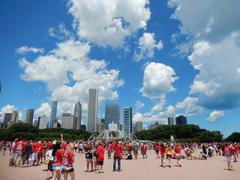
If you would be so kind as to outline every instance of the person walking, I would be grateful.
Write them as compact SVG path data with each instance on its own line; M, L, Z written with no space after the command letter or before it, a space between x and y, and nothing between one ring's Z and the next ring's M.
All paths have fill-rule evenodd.
M113 172L118 171L120 172L121 170L121 166L122 150L122 146L121 141L118 141L118 144L117 142L114 148L114 155L113 168ZM117 168L116 166L117 163Z
M96 161L97 169L96 173L104 173L103 168L104 159L104 155L105 151L104 150L103 145L100 141L98 144L98 146L96 150Z

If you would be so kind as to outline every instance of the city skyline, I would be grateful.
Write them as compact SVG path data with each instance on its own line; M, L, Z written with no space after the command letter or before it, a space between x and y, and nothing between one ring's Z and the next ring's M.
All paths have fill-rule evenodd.
M0 121L4 121L4 115L16 109L19 113L19 120L25 120L27 108L34 108L34 120L40 115L50 119L52 100L58 100L58 118L65 112L73 114L75 103L80 99L82 107L81 124L87 124L88 116L88 89L99 89L98 98L98 119L104 117L105 104L117 103L122 107L132 107L133 121L142 120L144 129L155 122L167 124L167 117L175 117L182 114L188 117L188 124L196 124L203 128L211 130L220 130L225 137L240 129L239 117L240 111L240 94L238 90L240 85L240 65L239 50L240 28L237 8L240 3L231 0L227 2L210 1L204 0L193 4L189 1L165 0L159 1L139 0L135 1L123 0L115 0L89 1L81 0L76 4L76 0L27 2L14 0L10 2L2 0L0 8L0 19L3 24L0 35L1 43L0 49L1 55L0 68ZM226 12L226 7L232 10Z

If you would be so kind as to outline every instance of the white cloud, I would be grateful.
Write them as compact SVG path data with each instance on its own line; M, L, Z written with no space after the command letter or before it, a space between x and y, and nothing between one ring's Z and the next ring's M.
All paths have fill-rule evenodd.
M158 112L162 111L166 101L165 96L162 96L159 101L155 101L155 105L152 107L151 112Z
M139 100L140 101L137 101L135 105L135 109L138 110L144 106L144 103L143 102Z
M160 63L151 62L151 63L146 66L144 72L143 86L140 91L141 91L142 95L152 99L159 99L165 97L165 93L166 94L170 92L175 91L175 88L171 85L179 78L175 76L175 74L174 70L170 67Z
M31 62L25 59L21 60L20 64L24 71L22 78L27 81L41 81L46 83L51 93L51 98L58 100L59 116L63 112L72 112L74 105L79 98L83 107L83 111L86 112L88 95L88 88L97 88L99 91L99 104L106 99L118 99L118 94L116 89L124 84L123 80L119 78L119 71L114 69L108 69L106 60L96 60L87 58L91 48L88 43L84 43L71 39L57 44L57 47L44 56L39 56ZM47 108L47 104L41 106L39 112L42 109Z
M24 46L21 47L17 49L16 48L16 53L20 54L33 53L44 53L44 49L43 48L39 48Z
M81 0L70 0L69 7L69 13L74 17L73 25L76 29L79 36L84 39L100 46L107 46L118 47L123 45L125 38L129 36L133 33L140 29L146 28L147 22L150 18L150 9L148 8L149 0L137 0L133 1L129 0L113 0L115 1L103 0L100 1L96 0L89 1Z
M155 39L155 34L153 33L148 33L144 32L143 36L139 38L138 42L139 48L138 46L139 52L135 52L134 56L134 60L139 61L145 58L150 58L154 56L154 50L157 49L159 50L163 48L163 44L162 41L160 41L157 43Z
M214 122L218 119L224 116L224 111L214 111L212 112L211 112L209 117L208 118L209 121Z
M166 110L166 112L165 112L168 117L173 116L174 116L175 110L175 108L173 106L169 105Z
M143 115L141 113L137 112L137 113L133 115L133 121L135 122L144 120L143 119Z
M199 106L198 105L198 98L189 97L185 98L182 102L178 102L176 106L177 109L185 109L185 114L189 115L188 116L197 114L201 113L204 109L203 107Z
M68 39L74 36L73 35L70 31L69 32L66 28L64 23L62 23L57 27L59 28L56 28L50 27L48 31L48 33L50 37L54 37L60 40L63 40Z
M180 29L182 34L189 34L196 38L201 39L205 39L211 42L217 42L221 41L225 38L230 34L236 31L239 31L240 25L239 17L239 13L240 1L230 0L227 1L223 0L203 0L195 2L194 3L190 0L169 0L169 7L174 7L175 9L174 14L171 16L181 22Z
M230 109L236 107L240 105L240 93L238 90L240 87L240 80L238 74L238 70L240 66L240 47L238 43L239 33L233 33L222 41L217 43L204 42L206 41L197 42L198 45L194 45L193 51L189 58L193 67L198 70L198 74L197 74L191 87L190 94L196 94L199 98L199 105L205 107L209 109L216 109L220 110L225 109ZM207 48L201 45L199 44L207 44Z
M42 103L38 109L36 109L34 114L36 118L39 117L44 116L48 118L50 117L51 112L51 108L49 104L47 103Z

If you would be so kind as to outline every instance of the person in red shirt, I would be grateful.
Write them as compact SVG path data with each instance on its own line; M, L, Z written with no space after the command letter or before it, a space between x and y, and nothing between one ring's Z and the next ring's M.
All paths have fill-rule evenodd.
M52 168L55 173L53 174L55 174L55 178L53 179L58 180L62 179L61 178L61 172L63 157L64 153L63 146L62 148L61 143L56 143L54 146L53 150L52 155L54 158L54 160L52 164Z
M165 167L164 158L165 160L166 149L164 144L162 142L160 146L161 158L161 167Z
M178 164L175 166L180 167L183 165L180 164L181 154L181 149L179 144L176 144L174 151L175 152L175 156L177 163Z
M109 142L107 149L108 157L108 159L111 159L112 147L112 142Z
M155 150L157 158L158 160L160 158L159 154L160 150L160 146L158 142L155 146Z
M74 159L74 145L73 143L69 143L66 148L65 153L64 151L63 161L63 165L62 172L65 180L69 179L68 178L68 174L69 174L72 180L75 180L75 174L73 165Z
M228 170L233 170L232 160L233 160L234 149L232 144L228 144L230 145L226 146L224 150L226 159L227 159Z
M24 148L24 144L25 145L23 141L21 140L17 141L16 142L14 148L15 155L14 160L15 167L16 166L20 166L20 162L22 161L22 156Z
M121 165L122 151L122 146L121 141L118 141L118 143L116 143L114 150L114 156L113 167L113 171L121 171ZM116 167L116 162L118 165L117 169Z
M104 151L105 153L103 146L104 145L100 142L99 144L98 142L98 146L96 150L96 157L97 155L96 160L97 169L96 173L101 173L105 172L101 169L103 169L104 155Z

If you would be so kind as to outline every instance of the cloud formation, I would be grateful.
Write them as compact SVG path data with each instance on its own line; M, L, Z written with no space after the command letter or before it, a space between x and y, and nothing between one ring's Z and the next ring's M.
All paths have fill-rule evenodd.
M24 55L22 54L31 53L44 53L44 48L39 48L24 46L21 47L17 49L16 48L16 53L19 54Z
M214 122L218 119L224 116L224 112L222 111L214 111L212 112L211 112L208 118L209 121Z

